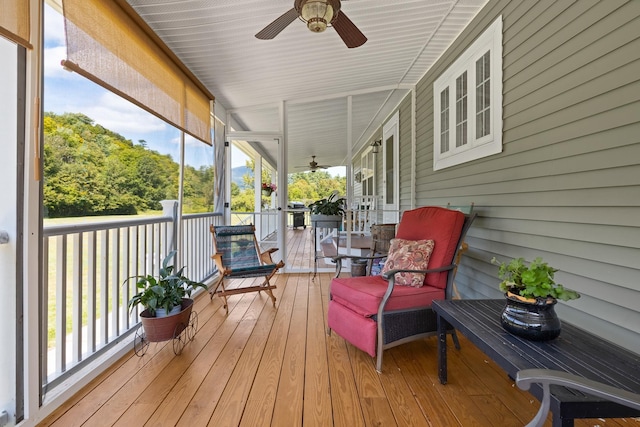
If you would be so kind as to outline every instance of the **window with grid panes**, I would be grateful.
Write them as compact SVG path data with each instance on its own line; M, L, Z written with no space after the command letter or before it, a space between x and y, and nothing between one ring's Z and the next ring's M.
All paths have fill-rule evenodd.
M496 21L487 28L467 49L434 83L434 170L442 169L498 153L502 151L502 20L500 16Z

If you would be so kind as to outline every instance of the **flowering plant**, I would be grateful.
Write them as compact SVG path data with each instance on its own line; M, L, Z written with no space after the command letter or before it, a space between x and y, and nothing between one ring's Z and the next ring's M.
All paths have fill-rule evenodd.
M269 190L273 192L277 190L277 188L276 184L272 183L268 183L264 182L266 183L262 183L262 190Z

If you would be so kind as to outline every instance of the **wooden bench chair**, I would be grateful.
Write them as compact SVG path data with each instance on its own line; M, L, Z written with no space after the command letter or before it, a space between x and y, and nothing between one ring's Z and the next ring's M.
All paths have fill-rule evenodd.
M266 291L275 307L276 299L272 292L277 286L270 284L270 280L277 271L284 266L284 262L273 263L271 254L279 249L271 248L263 252L260 249L256 238L254 225L218 226L211 225L210 230L212 234L215 253L211 256L215 263L220 274L218 280L208 289L212 299L215 294L224 299L224 307L228 314L227 296L251 292ZM264 281L259 285L245 286L227 289L224 282L229 279L251 278L264 277Z

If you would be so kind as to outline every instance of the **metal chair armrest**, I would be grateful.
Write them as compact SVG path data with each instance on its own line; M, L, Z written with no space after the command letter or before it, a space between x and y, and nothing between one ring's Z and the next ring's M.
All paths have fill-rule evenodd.
M540 427L544 424L548 414L551 394L550 391L550 385L555 385L564 386L576 390L636 409L640 410L640 394L621 389L569 373L559 371L544 369L528 369L517 372L516 383L521 390L529 390L531 384L536 383L540 384L543 389L543 397L539 411L531 422L525 427Z

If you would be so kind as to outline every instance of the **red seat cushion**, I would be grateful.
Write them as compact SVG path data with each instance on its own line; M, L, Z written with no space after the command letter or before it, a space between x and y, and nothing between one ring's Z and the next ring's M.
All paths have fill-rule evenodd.
M436 243L427 268L432 269L452 264L458 241L460 237L465 217L461 212L440 207L427 206L403 212L395 238L411 240L419 240L432 239ZM447 271L427 274L425 280L425 285L433 286L445 290L447 282Z
M365 277L338 278L332 279L330 291L334 301L365 317L377 314L378 308L389 283L380 276L363 276ZM418 288L406 286L395 286L386 306L385 311L423 307L429 307L434 299L445 299L445 293L443 289L427 286Z
M328 305L327 323L329 327L346 340L358 348L364 351L374 358L376 354L377 330L377 323L369 317L364 317L350 310L334 300L331 300Z

